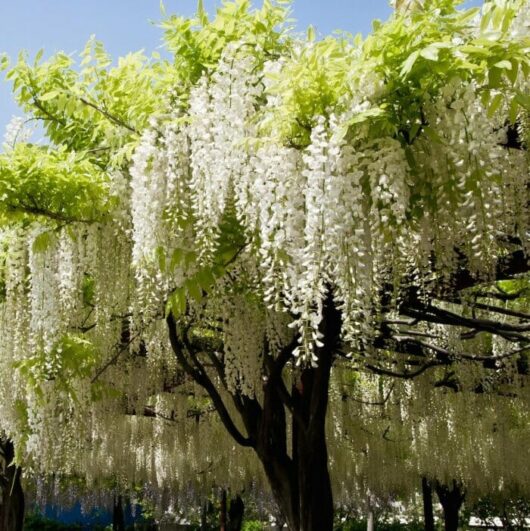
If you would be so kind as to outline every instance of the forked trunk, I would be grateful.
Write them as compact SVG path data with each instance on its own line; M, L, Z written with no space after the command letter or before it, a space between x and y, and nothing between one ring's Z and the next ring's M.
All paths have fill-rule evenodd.
M325 431L325 417L327 401L327 395L311 400L313 386L324 384L319 380L329 378L329 368L320 365L318 369L307 369L303 371L300 387L293 390L293 427L292 456L288 455L283 440L274 445L274 434L266 429L258 440L257 454L263 465L274 496L291 531L333 531L333 504ZM285 423L285 414L279 402L274 408L271 402L265 401L264 414L274 416L278 423ZM269 390L270 395L276 394L274 390Z
M324 347L317 351L318 367L303 369L294 383L288 406L292 419L292 451L290 457L287 452L285 427L286 423L284 404L286 391L280 376L270 378L264 388L265 394L261 426L257 449L258 456L263 464L274 495L291 531L333 531L333 500L329 470L325 426L329 392L329 382L333 358L339 336L340 324L335 308L329 303L325 310L323 329Z
M248 435L243 434L237 426L217 389L217 384L206 370L199 357L200 349L194 349L188 338L180 336L177 324L172 314L167 317L171 344L181 366L193 379L207 391L223 424L238 444L253 448L262 464L276 502L291 531L333 531L333 503L328 461L325 426L329 392L329 382L333 358L337 350L341 326L340 315L334 305L330 294L325 306L321 329L323 346L315 351L319 365L298 370L292 369L294 383L291 394L287 388L281 375L297 344L295 340L275 358L266 355L262 402L237 392L231 392L231 398ZM209 358L218 375L222 386L225 378L225 368L215 355L210 354ZM292 426L292 448L288 450L288 415Z
M23 528L25 505L24 495L21 483L21 469L11 464L14 457L14 448L12 443L8 441L0 440L0 531L22 531Z

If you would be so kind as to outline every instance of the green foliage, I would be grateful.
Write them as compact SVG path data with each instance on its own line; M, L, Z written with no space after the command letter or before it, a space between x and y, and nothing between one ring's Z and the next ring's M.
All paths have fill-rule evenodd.
M425 528L418 522L409 522L405 524L394 522L379 522L375 525L376 531L420 531ZM339 524L334 527L334 531L365 531L367 528L366 520L357 520L349 519L344 522Z
M218 10L214 19L210 20L204 10L202 0L199 0L196 18L188 19L183 17L171 16L160 25L165 31L165 40L168 48L174 55L174 68L180 83L178 90L182 96L190 87L198 81L204 72L215 70L222 53L228 44L236 42L252 51L262 59L276 55L285 45L285 24L290 2L286 0L265 0L261 9L252 11L250 0L225 1Z
M0 156L0 215L11 220L37 216L52 219L59 222L69 222L80 221L91 222L102 218L113 204L108 197L107 177L98 167L82 156L62 148L53 149L34 145L17 144L14 149Z
M485 103L491 105L490 113L503 101L502 88L514 86L519 72L526 76L530 73L530 61L527 51L530 45L529 37L512 38L509 25L518 9L519 1L492 6L483 20L480 35L471 38L467 31L479 9L457 10L458 0L437 0L426 3L424 8L405 13L395 13L388 23L375 22L373 33L363 42L358 38L328 38L305 47L299 53L293 52L280 73L274 75L272 92L282 96L281 103L267 125L270 130L276 131L282 141L287 144L301 147L308 145L310 132L317 116L327 116L331 108L336 114L347 110L347 94L368 94L373 91L362 90L368 82L379 85L368 109L354 114L338 134L346 135L352 127L358 132L361 126L369 139L392 135L408 145L425 129L423 110L424 103L435 98L448 81L456 77L468 81L474 79ZM528 94L518 93L511 103L513 123L519 111L527 111L529 105ZM307 39L312 40L313 36L310 31Z
M164 61L152 61L140 53L132 53L119 60L117 66L111 66L112 61L101 44L91 38L82 54L81 69L77 70L71 56L60 52L46 61L42 61L42 50L31 65L24 54L20 54L18 61L8 73L6 77L12 81L15 99L24 111L42 122L48 137L52 143L69 151L82 152L86 158L103 168L110 166L120 166L130 158L139 136L139 132L147 126L148 120L160 110L160 103L166 87L159 81L165 74Z
M282 103L271 117L272 119L264 124L264 130L275 131L284 142L296 147L303 147L309 144L311 130L316 124L316 119L320 116L327 116L330 109L340 109L340 103L349 92L348 79L350 70L354 57L354 48L347 40L330 37L314 43L309 47L301 48L300 52L294 51L279 74L268 74L273 84L271 93L281 96ZM310 32L309 39L313 38Z
M512 38L509 26L522 0L487 6L479 34L471 38L467 30L478 10L457 11L457 0L435 0L410 13L397 13L386 23L375 22L373 34L364 41L345 36L316 40L313 29L308 30L307 43L295 42L288 32L289 1L266 0L260 9L252 9L250 0L225 1L213 19L208 18L200 1L194 19L170 16L162 22L167 46L174 56L173 63L155 54L150 58L138 52L127 55L114 64L101 43L91 38L82 53L79 69L71 56L61 52L45 61L41 51L31 64L23 53L8 72L18 104L33 118L41 121L55 150L22 145L0 158L0 193L2 197L2 214L36 213L66 221L98 219L107 212L107 191L101 170L125 166L150 118L164 119L169 108L185 108L190 90L203 74L214 72L223 51L231 42L257 57L258 66L268 59L285 58L282 70L269 75L270 94L280 96L279 103L263 123L263 132L274 132L280 142L299 148L307 145L317 117L351 111L352 94L372 94L367 108L353 113L338 129L337 135L363 131L368 140L390 135L409 145L420 134L434 134L424 121L423 108L453 77L474 81L492 115L504 102L503 87L513 86L520 72L527 77L530 72L529 37ZM509 103L513 123L520 112L530 112L530 95L520 92ZM199 299L198 283L192 283L184 291ZM362 89L368 81L380 86L375 92ZM1 69L9 68L6 56L0 58ZM182 307L182 296L176 295L176 307Z
M411 143L423 127L422 107L425 101L434 98L450 79L457 77L463 80L475 80L485 99L492 97L492 90L501 90L506 84L513 85L520 68L527 76L530 69L530 64L526 50L529 44L528 37L517 41L509 36L508 23L513 17L517 2L492 7L491 24L483 24L481 34L474 38L466 31L478 12L478 8L463 11L455 9L459 2L448 0L438 0L425 3L424 9L405 14L396 14L389 23L377 25L375 31L363 44L360 65L362 69L355 72L353 80L363 71L372 71L378 74L384 82L384 89L379 104L387 110L387 121L380 123L381 131L371 129L372 133L393 132L404 142Z
M85 274L84 277L82 287L82 296L85 306L90 306L94 303L95 289L95 280L91 275Z
M81 531L84 527L80 524L64 524L45 517L39 513L35 512L26 516L24 524L24 531L74 531L78 530Z
M262 531L265 529L263 523L257 520L253 520L251 521L246 521L244 522L242 527L242 531Z
M172 254L169 265L165 257L163 248L159 250L159 266L164 269L168 266L172 272L179 267L186 271L192 270L194 272L188 276L183 285L176 287L171 293L166 306L166 313L172 312L177 318L186 312L188 299L192 299L197 302L201 301L205 295L213 289L215 282L225 274L235 258L244 248L246 244L243 228L235 217L228 209L219 227L219 234L215 251L210 261L205 264L198 264L197 254L193 251L181 249L176 249Z
M34 388L36 394L41 400L45 400L45 382L53 382L57 391L62 392L77 400L73 382L80 379L89 378L99 358L97 352L88 339L81 335L67 334L54 346L51 352L39 351L33 356L15 363L14 367L22 374L30 386Z

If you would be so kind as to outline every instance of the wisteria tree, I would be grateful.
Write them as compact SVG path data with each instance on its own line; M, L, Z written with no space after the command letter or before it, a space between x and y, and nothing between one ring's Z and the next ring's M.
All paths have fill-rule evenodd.
M287 2L265 0L261 9L252 11L249 0L226 2L211 21L200 4L194 20L168 16L162 25L170 58L130 54L114 65L99 42L90 41L78 69L66 53L30 63L23 54L7 74L27 121L12 123L0 161L0 204L2 227L2 266L0 415L2 429L15 445L19 461L29 469L100 472L88 464L100 446L118 461L124 447L148 439L152 452L139 455L130 468L151 467L159 481L176 467L153 448L163 439L189 453L200 450L206 435L193 439L180 420L212 408L236 444L250 448L260 460L273 493L291 530L332 530L333 504L325 426L331 372L341 366L408 381L428 372L435 386L452 393L527 394L530 317L525 313L529 246L528 184L530 6L526 0L492 0L480 10L458 10L454 0L402 2L388 23L376 22L370 37L316 37L312 28L304 39L287 28ZM30 143L25 128L36 120L44 126L48 143Z

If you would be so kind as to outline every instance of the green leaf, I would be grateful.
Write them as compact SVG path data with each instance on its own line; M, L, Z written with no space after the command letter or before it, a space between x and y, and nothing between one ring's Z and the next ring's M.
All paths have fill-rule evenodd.
M170 295L169 302L170 309L173 314L175 318L177 318L184 314L185 314L187 306L186 295L185 289L182 287L178 288Z
M61 92L57 90L53 90L53 91L48 92L39 97L39 100L42 101L48 101L53 99L57 97L60 93Z
M509 112L509 119L512 124L516 124L518 115L519 108L519 104L517 98L515 96L511 102Z
M199 302L202 300L203 294L200 286L196 278L192 278L185 281L185 285L189 295L197 302Z
M502 60L494 64L495 67L501 69L511 70L512 68L512 64L510 61L506 60Z
M34 60L34 63L35 67L39 63L43 56L44 50L41 48L37 53Z
M0 71L4 71L5 70L9 67L9 59L7 55L3 53L1 54L0 55Z
M157 260L158 266L161 271L165 271L166 269L166 258L165 249L162 247L157 247L155 253Z
M185 256L185 251L182 249L178 248L173 251L170 263L170 270L173 271L177 267L181 265L183 261Z
M511 62L512 68L507 71L506 75L512 84L514 86L516 82L518 77L519 71L519 62L512 58Z
M381 117L387 113L381 106L376 108L368 109L357 114L351 118L348 122L349 125L353 125L361 123L371 118L377 118Z
M515 96L515 101L522 107L527 111L530 111L530 94L524 94L520 92Z
M488 109L488 118L492 118L496 112L498 110L504 99L504 95L499 93L493 99Z
M420 52L418 51L414 51L416 52L411 53L408 57L404 62L400 72L400 76L402 77L406 77L411 71L418 57Z
M492 68L489 70L488 77L488 83L490 88L499 88L501 83L502 74L502 70L498 68Z
M432 141L439 144L444 144L444 141L434 129L430 127L424 127L423 131L427 136Z
M206 12L204 8L203 0L198 0L197 9L197 17L201 25L206 26L208 23L208 18Z
M211 268L203 268L197 273L196 277L198 282L200 286L204 291L208 292L215 281L215 278Z
M422 49L419 53L422 57L428 60L433 61L438 61L439 55L439 48L434 46L429 46L429 47Z
M47 250L52 241L52 231L46 231L39 234L33 241L32 248L35 253L43 252Z

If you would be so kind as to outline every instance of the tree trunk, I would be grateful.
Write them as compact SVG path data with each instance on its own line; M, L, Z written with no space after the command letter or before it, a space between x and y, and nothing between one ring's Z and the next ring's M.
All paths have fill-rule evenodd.
M227 494L225 489L222 489L221 495L220 510L220 531L227 531Z
M325 430L331 355L321 354L319 361L319 366L315 369L305 369L302 373L300 384L293 391L294 402L293 437L293 452L296 457L295 464L297 468L299 489L300 525L300 531L332 530L333 526L333 502L330 477L328 467L328 455Z
M422 494L423 498L424 518L424 527L425 531L435 531L434 517L433 510L432 488L431 484L426 477L422 477Z
M370 508L368 513L367 526L367 531L374 531L374 514L372 509Z
M125 520L122 500L122 496L121 495L114 497L113 510L113 523L112 527L113 531L125 531Z
M333 501L329 471L325 427L329 390L329 381L333 359L338 347L341 325L340 314L335 307L330 294L324 306L324 313L321 328L323 347L314 349L319 365L298 370L292 367L294 385L291 394L286 388L282 373L298 343L296 339L275 357L266 353L264 357L265 371L262 404L255 399L237 392L229 393L248 435L242 434L218 391L219 382L228 391L225 381L225 369L218 357L210 353L209 361L217 373L219 381L214 380L199 357L203 349L195 348L188 337L181 335L172 313L167 318L172 347L181 366L193 379L207 391L223 424L237 443L254 449L263 466L274 497L290 531L333 531ZM292 435L291 453L288 450L287 412L291 415Z
M231 499L228 514L228 531L241 531L242 526L243 522L244 509L244 505L243 501L238 494L235 498Z
M208 506L208 502L204 502L202 506L201 513L201 522L200 527L201 531L205 531L206 530L207 518Z
M14 449L13 444L9 441L0 440L0 531L22 531L23 527L25 504L24 495L21 483L21 469L11 464L14 457Z
M340 331L340 320L330 297L325 307L322 329L324 346L316 351L318 366L303 369L294 383L291 396L286 400L281 374L270 374L265 389L265 396L257 450L272 488L275 497L291 531L333 531L333 500L329 470L325 426L328 401L330 373ZM284 402L292 416L292 455L288 456L286 446L285 415Z
M465 497L465 492L461 483L454 480L453 481L451 486L444 485L437 482L436 485L436 491L443 508L444 515L445 531L457 531L459 527L459 512Z

